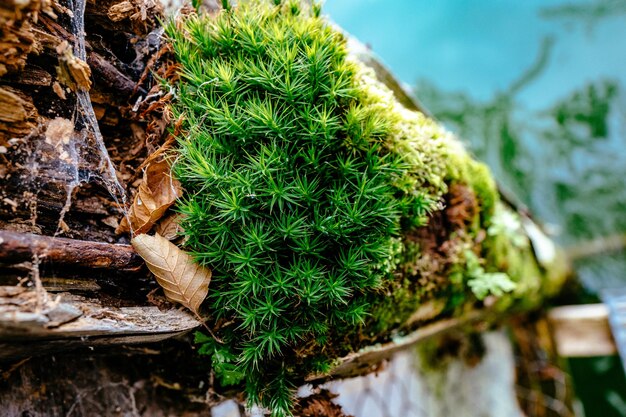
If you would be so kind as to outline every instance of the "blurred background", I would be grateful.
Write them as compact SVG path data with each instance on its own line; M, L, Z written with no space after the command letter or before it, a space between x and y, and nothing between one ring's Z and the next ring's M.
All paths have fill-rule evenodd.
M532 212L562 246L576 258L575 269L584 287L577 302L596 302L601 290L626 287L626 253L623 248L626 230L626 0L330 0L326 0L325 11L333 20L372 49L390 68L432 115L458 134L471 150L491 167L504 190ZM573 378L579 405L579 414L594 417L626 416L626 378L618 356L570 359L562 364Z

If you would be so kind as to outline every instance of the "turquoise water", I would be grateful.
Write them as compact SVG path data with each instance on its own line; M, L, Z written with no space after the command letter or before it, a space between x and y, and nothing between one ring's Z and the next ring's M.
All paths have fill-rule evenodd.
M544 16L552 10L567 3L561 0L326 0L325 11L331 18L374 50L391 68L402 81L412 84L418 79L427 78L447 90L465 90L478 99L486 99L495 93L506 89L537 57L543 39L550 36L555 42L550 64L540 78L521 95L524 105L539 107L562 97L572 89L599 78L608 77L626 81L626 38L626 22L623 15L609 16L596 25L565 18L549 18Z

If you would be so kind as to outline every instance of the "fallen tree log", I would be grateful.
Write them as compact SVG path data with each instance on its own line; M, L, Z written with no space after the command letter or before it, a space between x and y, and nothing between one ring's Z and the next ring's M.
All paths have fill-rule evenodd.
M159 6L151 1L88 1L83 12L80 2L32 1L3 4L5 34L18 29L25 40L11 59L0 82L0 103L8 110L0 120L0 177L4 183L0 208L0 289L0 356L9 362L6 381L23 365L26 378L34 378L48 358L63 355L62 375L71 375L71 355L84 355L76 379L88 384L117 384L131 394L119 405L133 414L157 415L203 409L230 395L242 403L242 385L232 390L216 380L218 368L211 370L208 358L198 358L187 333L201 323L169 304L158 291L140 260L128 244L130 236L119 233L124 212L134 194L133 210L141 211L141 170L177 138L187 133L184 119L174 125L166 108L175 94L163 90L153 75L175 82L178 66L158 27ZM399 351L456 329L484 328L511 312L536 308L545 298L557 292L565 276L558 252L531 221L503 203L498 209L505 218L486 224L484 213L496 210L496 201L488 201L495 187L484 169L469 163L462 152L453 181L447 175L424 217L428 222L412 229L401 242L414 250L412 261L402 264L388 284L372 296L379 307L375 318L346 335L330 329L325 347L312 339L290 347L285 357L296 356L295 370L320 351L334 359L328 368L298 376L294 384L370 373ZM381 87L383 97L395 97L411 110L421 110L378 61L360 51L392 93ZM37 407L69 415L97 415L111 413L110 409L77 401L67 406L45 397ZM115 369L116 378L144 381L137 386L101 377L111 368L106 358L120 359L118 349L137 363L129 369ZM220 336L242 324L236 320L208 319L209 330ZM176 403L166 404L154 397L163 387L176 392ZM11 403L11 414L24 413L33 403L24 399ZM512 270L519 280L516 291L497 270ZM159 405L137 409L135 395L145 395ZM97 363L100 378L84 376L88 363ZM467 279L477 282L476 296L468 297ZM84 17L87 30L84 38L77 24ZM8 398L13 388L5 388L0 398ZM486 241L491 239L492 252L483 249ZM30 368L24 357L37 357ZM88 390L95 397L103 386ZM168 137L167 127L173 127L173 137ZM158 342L173 337L183 340ZM141 345L127 350L126 344ZM377 78L365 72L363 78ZM136 380L131 373L145 376ZM439 130L429 139L439 138Z

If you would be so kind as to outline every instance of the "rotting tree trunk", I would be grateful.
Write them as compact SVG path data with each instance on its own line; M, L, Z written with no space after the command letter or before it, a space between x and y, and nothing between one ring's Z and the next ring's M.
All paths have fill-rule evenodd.
M122 214L120 185L129 196L136 188L142 164L165 140L170 122L163 105L169 98L158 86L153 74L163 76L168 53L161 48L160 5L152 0L87 0L85 7L84 60L77 45L83 42L75 23L82 12L81 1L13 0L0 5L0 251L0 370L0 415L57 415L80 416L103 415L206 415L212 407L230 395L242 402L241 392L215 391L207 359L197 358L190 346L188 332L200 323L167 302L124 236L116 234ZM361 353L350 353L331 374L338 378L374 371L397 351L429 337L460 328L484 327L489 313L486 309L470 311L462 317L435 320L441 306L429 303L416 312L412 321L428 323L404 338ZM322 391L318 398L300 404L302 415L337 415ZM418 108L388 74L381 74L407 108ZM329 375L311 375L309 381L323 381ZM89 125L91 114L97 119L98 130ZM90 106L81 101L88 91Z
M53 328L62 333L65 321L76 324L76 315L90 320L89 327L101 333L110 326L107 308L148 306L147 295L156 287L140 259L115 231L122 212L120 202L124 200L124 186L135 182L137 167L158 145L168 124L159 102L163 94L149 94L154 80L152 71L159 73L156 61L160 38L157 22L161 8L156 2L68 1L5 1L0 7L0 108L0 180L2 184L0 200L0 285L8 288L2 295L6 306L4 314L24 313L13 325L15 338L21 331L45 338L51 338ZM131 318L124 332L111 336L119 339L122 335L145 334L151 326ZM168 326L170 334L184 332L197 324L194 320L173 319L182 327ZM31 282L37 293L11 291L9 286ZM64 305L73 313L61 320L51 317ZM78 337L81 330L76 328L68 333ZM90 304L95 310L88 314L84 307ZM56 296L69 291L76 295Z
M186 366L190 381L197 372L209 373L201 363L173 361L172 348L177 342L155 345L158 341L184 334L199 324L191 315L173 307L153 291L157 286L125 238L114 234L122 213L116 200L122 200L118 182L131 189L141 162L160 145L168 123L161 104L162 94L152 90L154 73L159 73L160 28L161 6L154 1L66 1L35 0L1 2L0 7L0 355L2 373L0 401L0 415L107 415L136 412L138 406L147 415L182 414L183 410L205 410L207 405L182 402L177 397L188 395L167 388L168 373L181 371ZM110 176L105 155L110 157L117 170L117 178ZM84 5L85 40L77 24ZM98 131L89 126L90 114L97 118ZM81 59L78 45L84 41L85 59ZM92 109L79 101L86 93ZM125 385L125 381L143 380L142 385ZM129 348L123 346L148 343L150 347ZM137 395L131 407L126 394Z

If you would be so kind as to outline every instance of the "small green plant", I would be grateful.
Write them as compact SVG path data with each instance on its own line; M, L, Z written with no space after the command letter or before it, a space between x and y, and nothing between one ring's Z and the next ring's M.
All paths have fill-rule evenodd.
M465 253L467 268L466 274L468 278L468 285L478 300L482 300L491 294L497 296L501 296L516 289L516 285L506 273L500 272L486 272L481 265L478 257L472 252L468 250Z
M212 268L213 276L207 304L219 328L220 343L198 333L199 352L211 357L214 371L223 385L244 382L251 401L269 407L275 416L288 415L294 388L308 372L327 371L330 363L326 347L333 335L349 334L364 328L387 332L401 324L420 300L417 283L394 274L402 264L419 255L419 247L406 242L404 236L426 225L433 212L440 211L449 183L467 177L482 209L477 221L487 222L497 196L491 179L481 165L472 161L456 141L431 120L402 108L369 70L348 57L345 38L321 19L319 6L305 7L299 1L279 2L258 0L245 2L212 16L190 16L166 28L181 70L173 112L184 119L184 134L180 135L175 173L186 191L177 206L182 215L186 244L197 261ZM397 304L403 306L402 318L389 313L387 292L397 287Z

